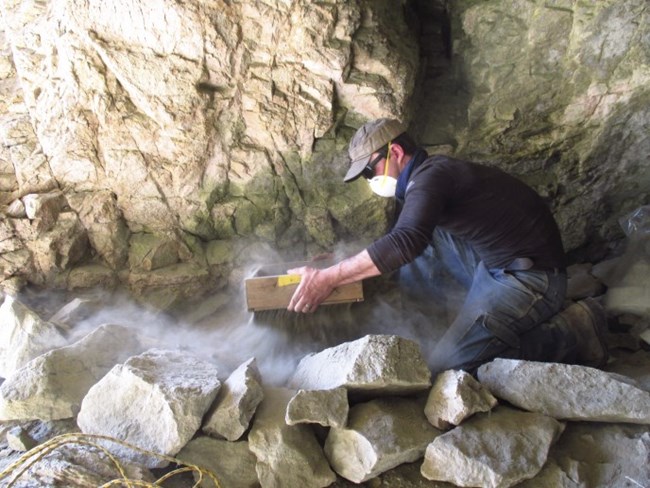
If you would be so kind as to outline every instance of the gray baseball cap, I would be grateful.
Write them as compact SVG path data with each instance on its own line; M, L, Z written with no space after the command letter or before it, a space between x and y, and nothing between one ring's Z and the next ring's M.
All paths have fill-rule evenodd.
M350 160L350 167L344 178L344 182L349 182L358 178L361 174L368 163L371 155L398 136L406 131L406 126L397 120L385 118L381 118L368 122L359 128L351 140L349 145L348 152Z

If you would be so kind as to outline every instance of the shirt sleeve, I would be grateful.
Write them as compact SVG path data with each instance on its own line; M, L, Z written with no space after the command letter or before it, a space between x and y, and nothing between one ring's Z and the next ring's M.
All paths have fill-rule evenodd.
M441 219L446 205L454 190L454 178L443 165L437 165L430 161L426 161L413 173L407 189L403 207L393 228L385 235L370 245L367 250L373 262L382 273L391 272L412 261L424 251L431 241L434 229Z

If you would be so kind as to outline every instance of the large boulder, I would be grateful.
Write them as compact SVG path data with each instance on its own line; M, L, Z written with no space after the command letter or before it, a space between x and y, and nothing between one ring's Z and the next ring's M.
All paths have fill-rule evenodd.
M140 352L142 347L134 331L121 325L107 324L101 326L76 343L50 351L33 359L8 377L0 387L0 420L28 419L54 420L74 417L79 411L83 398L91 387L97 382L115 365Z
M256 459L253 453L249 449L247 441L233 442L213 438L206 436L200 436L190 441L177 455L176 458L203 468L214 474L221 486L231 488L259 488L259 483L255 469ZM202 483L198 486L202 488L215 487L214 481L204 474ZM195 474L195 480L199 477Z
M8 378L15 371L23 366L32 359L52 349L66 345L67 341L58 327L54 324L43 320L34 312L11 295L6 295L0 309L0 377Z
M423 412L423 402L416 399L387 398L374 400L356 405L350 410L347 428L331 428L325 443L325 452L330 463L336 472L343 477L355 483L360 483L373 478L386 471L404 463L412 462L422 457L427 447L441 432L429 424Z
M78 425L84 433L105 435L127 442L145 450L169 456L175 455L194 435L200 427L202 418L218 393L220 382L217 377L217 370L211 363L201 360L186 352L152 349L114 367L97 383L92 387L84 398L77 419ZM148 467L163 467L169 464L167 460L144 454L117 446L119 453L126 458L142 463Z
M593 487L631 487L650 486L650 471L647 466L650 455L650 439L647 426L630 424L610 424L575 422L569 422L557 443L552 446L549 455L549 461L535 478L521 484L521 488L536 488L545 486L578 488L586 486Z
M238 440L249 427L249 423L264 395L261 381L261 377L254 358L251 358L236 369L224 382L218 394L211 411L206 418L202 427L204 433L217 437L222 437L230 441Z
M584 366L516 360L497 359L480 367L478 371L478 378L494 395L528 411L543 413L557 419L606 422L623 422L645 424L650 424L650 392L640 389L629 382L621 381L621 377Z
M488 413L478 414L469 419L460 426L436 438L426 449L425 458L421 468L422 475L427 479L450 482L458 486L479 486L487 488L505 488L535 476L546 462L550 447L558 438L564 427L561 423L550 417L534 413L524 412L501 406Z
M350 393L362 393L366 395L382 395L405 394L425 390L430 387L431 374L416 342L396 336L384 335L368 335L360 339L339 345L305 357L300 361L290 382L290 387L313 390L345 387Z
M322 449L310 427L306 425L286 425L285 414L288 403L295 393L293 390L281 388L268 388L256 414L253 425L248 437L250 450L254 453L257 459L256 471L262 488L319 488L328 486L336 480L336 476L329 466Z

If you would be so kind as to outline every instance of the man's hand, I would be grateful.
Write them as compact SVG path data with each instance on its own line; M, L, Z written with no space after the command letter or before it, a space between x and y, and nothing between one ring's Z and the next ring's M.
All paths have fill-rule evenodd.
M287 310L296 312L309 313L314 312L318 307L332 292L335 287L328 277L328 273L324 270L310 267L302 267L288 270L288 274L297 274L301 276L301 280L292 297Z
M316 310L321 303L329 296L336 287L381 274L369 256L368 251L364 250L358 254L325 269L319 269L307 266L288 270L288 274L297 274L301 276L301 281L295 291L287 308L291 311L306 313L310 313Z

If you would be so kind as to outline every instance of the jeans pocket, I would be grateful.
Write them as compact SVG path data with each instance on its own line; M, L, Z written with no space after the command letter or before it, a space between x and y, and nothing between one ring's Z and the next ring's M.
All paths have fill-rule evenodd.
M520 335L509 326L502 321L498 320L495 316L488 314L482 315L482 326L486 329L493 335L511 348L516 349L520 349Z

